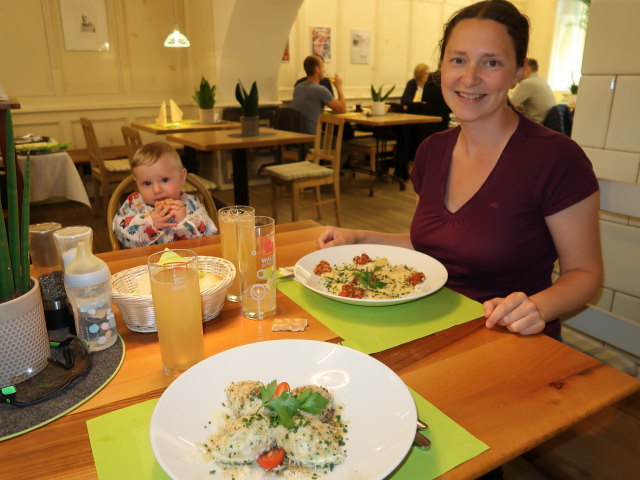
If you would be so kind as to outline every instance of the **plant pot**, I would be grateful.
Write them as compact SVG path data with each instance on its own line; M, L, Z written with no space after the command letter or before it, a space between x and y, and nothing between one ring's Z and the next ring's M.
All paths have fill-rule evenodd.
M258 116L244 117L246 116L240 116L241 130L241 136L259 136L259 123L260 117Z
M215 121L215 116L214 109L212 108L210 109L199 109L199 122L202 124L213 124Z
M373 102L371 110L372 110L372 115L376 116L380 116L385 115L386 111L386 107L385 102Z
M47 365L50 349L39 284L36 279L32 278L33 285L30 291L19 297L0 304L0 388L18 383L40 372Z

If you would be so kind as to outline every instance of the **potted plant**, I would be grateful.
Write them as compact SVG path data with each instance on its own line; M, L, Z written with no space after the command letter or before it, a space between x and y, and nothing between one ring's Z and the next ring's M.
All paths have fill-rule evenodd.
M372 115L384 115L386 112L385 105L385 101L393 91L395 89L395 85L390 88L385 94L381 94L384 86L383 84L377 91L372 84L371 87L371 94L373 102L372 109Z
M6 109L6 145L7 157L5 161L7 192L7 216L6 225L3 217L0 223L0 388L15 384L39 372L46 366L49 353L48 337L39 285L35 278L30 277L30 273L28 241L30 172L30 154L27 152L21 215L18 208L16 163L12 119L10 109Z
M216 85L210 85L208 81L202 76L199 88L195 90L193 97L199 108L199 121L203 124L210 124L214 123L214 112Z
M257 136L259 133L258 99L258 91L256 82L254 81L248 94L240 80L236 86L235 95L241 106L243 114L240 118L242 136Z

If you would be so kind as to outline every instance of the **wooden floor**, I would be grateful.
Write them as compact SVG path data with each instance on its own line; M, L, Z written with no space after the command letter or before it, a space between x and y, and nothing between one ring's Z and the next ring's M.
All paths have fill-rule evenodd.
M416 196L409 181L405 191L400 191L398 183L376 182L374 197L369 197L370 177L363 174L356 174L355 179L346 174L341 181L342 207L342 219L344 227L377 230L387 232L408 232L415 205ZM94 230L94 253L100 253L110 250L107 227L107 220L104 216L99 218L94 217L88 207L76 202L63 202L31 206L31 223L55 221L65 226L78 225L88 225ZM250 192L251 203L256 209L256 214L271 216L271 190L269 183L251 187ZM279 223L291 222L290 201L286 198L280 201L279 216ZM323 224L335 224L335 213L332 205L322 206L323 218L319 222ZM233 190L215 192L216 199L232 206L233 202ZM317 219L316 208L304 208L299 219Z

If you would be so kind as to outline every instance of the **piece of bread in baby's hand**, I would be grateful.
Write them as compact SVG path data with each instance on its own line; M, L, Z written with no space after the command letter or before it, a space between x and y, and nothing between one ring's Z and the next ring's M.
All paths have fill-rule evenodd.
M308 323L306 319L302 318L274 318L272 326L272 331L304 331L306 328Z
M169 198L167 199L166 199L155 202L154 206L156 207L154 208L158 208L166 204L171 203L172 200Z

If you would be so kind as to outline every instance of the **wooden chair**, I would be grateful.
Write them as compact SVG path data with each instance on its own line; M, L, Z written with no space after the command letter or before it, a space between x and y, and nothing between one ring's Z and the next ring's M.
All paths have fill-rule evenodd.
M335 203L336 224L340 227L340 170L342 139L345 120L334 115L325 113L320 115L317 126L315 141L313 150L308 156L306 161L288 163L267 167L264 171L270 175L272 190L272 207L273 217L277 220L279 192L280 187L286 187L291 190L292 198L292 220L297 222L299 215L301 193L306 189L314 187L316 200L314 204L317 210L319 219L322 219L320 205L328 203ZM331 185L333 197L322 201L320 189L322 185Z
M129 175L121 181L114 191L108 203L106 219L107 229L112 250L120 250L121 246L112 228L113 219L128 194L135 191L135 183L133 175ZM209 216L218 227L218 223L217 210L212 197L205 185L203 185L197 176L189 173L183 186L183 192L187 191L187 187L191 187L192 194L199 198L203 204Z
M130 174L130 169L129 160L126 158L111 160L105 160L99 146L91 120L83 117L80 120L84 134L91 165L91 173L94 189L94 195L93 212L96 217L99 216L109 196L110 184L121 181Z
M130 163L133 161L133 157L135 153L143 144L139 131L137 129L127 126L122 126L121 129L127 150L128 159Z

